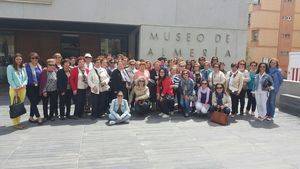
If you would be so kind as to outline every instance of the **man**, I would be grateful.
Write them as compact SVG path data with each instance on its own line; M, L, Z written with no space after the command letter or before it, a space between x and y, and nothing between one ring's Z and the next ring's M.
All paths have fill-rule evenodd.
M61 63L62 61L62 55L59 53L55 53L52 57L54 60L55 58L55 66L57 70L62 69Z
M89 53L86 53L84 57L85 57L85 62L86 60L85 67L85 68L89 69L90 72L93 68L92 57L93 56Z

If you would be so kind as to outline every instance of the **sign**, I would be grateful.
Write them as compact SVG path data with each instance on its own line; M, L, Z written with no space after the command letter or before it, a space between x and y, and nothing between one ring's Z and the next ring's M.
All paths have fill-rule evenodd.
M177 57L183 57L186 59L197 59L202 56L209 58L216 56L229 65L231 63L245 58L246 44L246 37L244 42L240 44L238 40L239 30L218 29L200 28L176 27L152 26L141 26L140 53L140 58L150 60L154 60L159 57L163 56L170 59ZM241 37L242 39L245 37Z

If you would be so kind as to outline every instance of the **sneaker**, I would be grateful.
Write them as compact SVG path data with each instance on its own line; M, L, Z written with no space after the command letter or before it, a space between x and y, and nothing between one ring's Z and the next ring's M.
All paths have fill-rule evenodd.
M111 120L110 122L109 120L109 125L115 125L116 123L116 122Z

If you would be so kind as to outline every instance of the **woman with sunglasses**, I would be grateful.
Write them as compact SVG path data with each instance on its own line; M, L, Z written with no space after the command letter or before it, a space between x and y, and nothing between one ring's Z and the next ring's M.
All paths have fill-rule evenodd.
M42 68L38 61L39 60L39 56L36 52L32 52L29 54L30 60L30 62L25 65L25 68L27 73L28 79L28 83L26 87L26 94L30 102L30 116L28 121L31 123L35 123L42 124L42 119L40 116L39 111L37 107L41 99L40 95L39 94L39 89L40 77L42 70ZM38 119L36 120L35 118L34 120L34 116Z
M216 111L226 113L224 114L229 115L231 111L230 105L231 107L231 101L230 97L226 92L223 84L219 83L220 84L216 84L215 89L216 89L214 93L212 95L212 111Z
M226 85L231 98L232 104L232 109L231 116L233 117L237 114L238 110L238 103L239 95L243 87L243 75L238 70L238 65L234 63L232 63L231 66L231 72L230 70L227 74L227 85Z
M208 80L212 89L213 90L214 90L214 86L219 83L221 84L225 84L226 80L225 74L224 73L220 71L220 65L221 64L217 63L213 65L213 72L210 73L209 78Z
M252 93L254 86L254 82L257 69L257 63L254 61L250 63L249 78L249 80L247 84L247 94L248 100L246 108L246 114L249 114L251 108L251 112L250 115L252 116L256 115L254 113L256 109L256 100Z
M239 100L238 100L240 104L240 115L244 115L245 99L246 94L247 90L247 84L250 79L249 73L247 69L246 71L246 61L244 60L242 60L238 62L238 68L240 73L242 73L243 77L243 85L242 89L239 94Z
M195 104L196 109L196 113L200 115L201 114L207 114L210 107L210 95L211 91L209 87L208 86L208 81L204 80L201 82L197 84L202 85L198 88L197 95L197 100Z
M133 89L130 94L130 98L129 103L131 103L134 98L134 109L136 114L142 114L149 113L149 111L150 111L148 102L149 96L150 94L149 89L147 86L147 82L146 78L142 76L135 81L135 85Z
M123 95L124 96L122 91L118 91L120 92L117 92L117 98L112 100L111 105L109 111L110 113L108 117L109 117L109 121L108 124L111 125L117 124L120 123L129 123L129 120L131 116L129 106L127 100L123 99Z
M269 64L270 70L269 69L269 74L272 78L274 83L274 90L270 91L269 96L267 103L267 120L269 121L273 119L274 117L275 111L275 107L276 97L279 91L281 85L283 81L283 78L281 70L279 67L279 61L275 58L274 58L270 60Z
M57 71L57 86L59 98L59 99L60 119L63 120L66 118L70 119L71 100L72 96L72 92L70 84L70 74L71 76L70 70L71 72L70 64L70 60L68 59L64 59L61 63L63 68Z
M53 121L56 120L52 117L56 114L58 114L58 102L57 83L57 71L55 63L56 63L55 59L48 59L47 62L47 66L42 72L40 78L40 94L42 97L43 107L44 119ZM48 103L50 99L50 112L48 115Z
M162 113L168 114L172 111L174 110L174 95L173 86L174 84L171 78L169 77L167 69L161 68L159 72L159 76L157 84L157 96L158 106Z
M193 79L195 83L194 89L195 89L196 92L198 89L198 88L197 84L201 84L202 77L201 76L200 65L199 63L195 63L193 70L193 75L194 79Z
M75 119L80 118L83 116L84 108L87 102L87 92L88 84L87 77L89 73L89 69L85 67L85 58L83 57L79 57L77 60L78 66L72 69L70 77L70 85L74 96L75 106L74 115Z
M219 63L219 58L214 56L214 57L211 58L211 64L212 66L216 64L217 63Z
M17 53L13 59L13 64L8 66L7 69L7 77L9 85L9 91L10 101L10 105L12 105L14 101L15 96L17 96L19 97L21 102L24 102L26 94L26 87L28 80L27 74L25 69L23 65L23 61L22 56L20 53ZM12 121L14 128L19 129L23 129L26 127L20 124L20 115L19 117L13 118Z
M258 70L257 70L254 82L254 87L252 92L253 94L254 92L257 103L257 105L258 119L262 121L266 118L267 110L267 103L269 92L274 89L273 84L273 80L271 76L269 74L268 76L269 70L268 65L265 63L260 63L258 66Z
M185 69L186 70L183 70L181 77L182 75L182 77L178 87L180 94L181 98L180 99L180 103L182 110L183 113L185 117L189 117L191 114L191 106L190 104L192 100L192 98L194 94L194 83L192 79L190 78L189 77L189 70Z

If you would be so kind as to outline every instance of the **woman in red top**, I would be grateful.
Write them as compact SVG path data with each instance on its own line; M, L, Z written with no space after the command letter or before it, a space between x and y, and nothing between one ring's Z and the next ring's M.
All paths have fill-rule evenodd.
M86 94L88 86L87 79L87 78L89 71L86 67L85 69L85 59L84 57L80 57L77 59L78 65L78 66L72 69L70 76L70 86L74 96L75 105L74 116L75 119L80 118L83 116L84 108L85 105L87 100Z
M159 77L157 87L157 97L158 105L162 113L168 114L172 111L174 110L174 95L173 88L174 84L172 80L168 75L167 69L161 68L159 72Z

